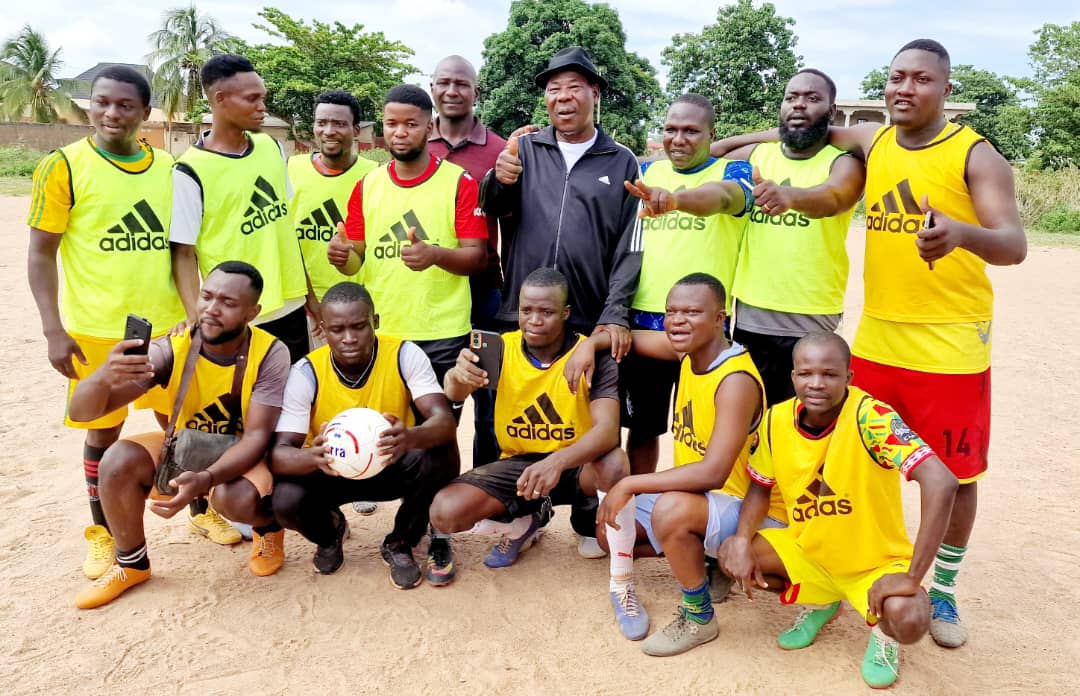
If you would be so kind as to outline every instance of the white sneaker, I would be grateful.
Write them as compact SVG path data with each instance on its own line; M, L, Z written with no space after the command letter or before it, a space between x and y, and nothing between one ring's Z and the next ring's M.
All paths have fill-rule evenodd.
M580 556L587 559L597 559L606 557L607 553L601 547L595 537L588 537L577 535L578 539L578 543L577 550Z

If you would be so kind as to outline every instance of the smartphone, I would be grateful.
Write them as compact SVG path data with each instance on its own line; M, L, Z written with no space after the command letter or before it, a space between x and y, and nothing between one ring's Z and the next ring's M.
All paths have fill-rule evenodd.
M139 316L130 313L127 317L124 340L139 339L143 341L142 345L125 350L125 355L147 355L149 344L151 338L152 326L148 320Z
M935 224L933 216L933 211L928 211L925 215L924 220L923 229L929 229L934 228ZM928 270L933 271L935 267L934 261L928 261Z
M495 389L499 380L503 353L503 341L501 335L495 332L477 330L473 330L470 335L470 349L479 356L478 368L487 371L488 384L486 388Z

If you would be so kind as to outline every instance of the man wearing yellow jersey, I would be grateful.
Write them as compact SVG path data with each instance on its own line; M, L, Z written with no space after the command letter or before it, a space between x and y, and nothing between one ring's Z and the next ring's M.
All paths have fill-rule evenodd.
M484 564L495 569L512 565L535 541L550 518L552 506L571 504L571 525L580 536L593 536L597 524L591 497L604 494L629 470L625 454L619 447L618 369L609 351L597 355L591 388L581 378L572 392L564 375L564 368L575 348L586 339L566 327L572 307L567 304L568 290L567 278L553 268L536 269L524 279L518 295L519 330L504 334L497 384L489 384L488 373L477 366L478 355L464 348L455 367L446 374L445 386L448 399L461 402L478 388L494 388L496 429L501 459L471 469L437 494L430 510L433 529L446 533L465 531L482 521L498 520L491 525L504 534L485 559ZM613 514L621 529L607 528L611 549L609 595L622 634L633 641L642 638L648 630L649 618L638 602L633 582L633 498Z
M725 198L714 215L698 215L691 212L673 211L643 220L643 252L639 282L630 307L631 330L663 331L666 296L678 279L692 272L708 273L730 288L748 213L753 204L749 184L750 165L709 156L709 145L715 137L715 112L712 103L701 95L690 93L675 99L667 113L663 129L663 146L668 159L642 164L643 179L636 185L625 183L628 189L648 202L653 186L672 191L696 187L712 181ZM632 351L620 364L620 388L623 399L623 425L629 429L627 450L633 475L655 471L659 454L659 436L668 430L672 390L678 376L678 363L668 360L656 360Z
M112 445L102 458L100 498L117 544L115 563L108 572L76 596L76 606L88 610L108 603L151 577L143 520L147 498L152 496L151 511L169 519L197 498L208 496L227 518L253 526L254 542L248 566L257 577L273 574L282 566L284 531L274 521L269 504L273 481L266 460L289 369L286 346L266 332L248 325L260 312L259 298L263 285L261 274L250 264L230 260L212 270L199 292L197 326L181 335L157 339L148 346L148 354L124 354L140 345L139 339L121 341L110 352L104 366L79 383L71 399L69 413L73 420L89 422L159 387L170 405L176 404L191 351L197 350L187 389L175 415L177 429L192 429L204 432L239 435L239 439L204 471L179 473L172 483L178 492L166 500L152 488L166 434L159 431L125 438ZM241 370L238 399L232 394Z
M930 567L947 526L958 482L931 449L889 406L851 385L851 354L845 341L835 333L815 332L796 343L792 377L797 396L767 410L750 456L749 474L753 482L742 505L736 534L722 544L720 561L751 598L753 586L781 591L781 603L807 605L793 626L778 636L779 647L790 650L805 648L837 613L843 598L873 627L861 668L865 682L874 689L887 687L898 679L898 643L913 643L926 634L930 623L930 603L920 583ZM901 475L920 484L921 510L919 529L914 549L907 535L898 480ZM778 488L791 526L781 529L759 529Z
M954 585L977 514L977 482L987 471L990 434L990 369L993 290L985 266L1019 264L1026 256L1026 239L1017 208L1012 168L990 143L967 127L946 121L942 107L951 91L949 53L938 42L922 38L904 46L892 60L884 93L892 125L884 128L868 125L833 131L833 142L867 158L866 209L865 305L853 346L855 383L893 406L944 460L961 483L943 545L939 548L930 595L935 613L930 634L939 645L956 648L966 642L967 632L957 614Z
M439 379L454 365L458 352L465 346L470 328L471 294L468 276L485 270L487 235L485 216L478 206L478 184L463 168L429 153L428 139L432 131L432 102L426 92L412 84L393 87L384 99L384 134L393 159L358 182L350 198L345 225L328 246L328 261L348 276L362 268L364 281L378 306L394 308L382 323L381 333L415 342L426 352Z
M745 469L751 437L765 410L764 388L750 355L743 347L729 342L725 335L726 294L720 280L706 273L693 273L678 280L667 295L663 340L657 341L650 335L634 334L635 350L650 353L657 359L682 359L674 412L674 468L661 472L633 475L619 480L601 503L597 516L599 526L613 524L613 513L627 500L636 500L635 531L641 556L665 554L682 591L682 603L675 620L641 644L644 653L658 657L680 654L717 637L719 630L712 606L705 556L715 559L723 540L734 533L741 502L749 484ZM778 503L766 526L782 526L785 513ZM591 338L604 348L606 333Z
M293 366L285 391L283 409L277 425L276 445L271 452L272 470L276 478L273 499L274 515L283 526L296 530L318 546L313 561L317 573L333 574L344 561L342 543L349 530L339 507L355 500L403 500L380 551L390 568L391 583L402 590L417 586L422 574L411 552L428 528L428 509L437 491L457 475L457 458L450 453L455 444L455 423L450 406L437 381L428 358L415 344L375 333L380 320L368 291L349 281L332 286L322 298L322 325L329 345L318 348ZM365 407L380 411L392 425L380 435L379 451L389 456L387 467L371 478L360 480L342 479L328 464L329 457L322 436L323 426L346 408ZM447 585L454 579L454 565L448 538L432 535L424 575L433 586Z
M125 66L112 66L99 73L92 83L89 114L95 133L45 157L35 171L29 227L28 279L39 313L52 367L69 379L69 397L77 382L103 365L112 346L123 337L129 311L149 320L159 335L183 320L183 310L171 276L167 230L171 213L170 155L136 139L141 125L149 117L151 88L144 74ZM82 569L91 580L104 574L113 562L115 547L98 495L98 469L103 452L117 440L128 412L127 405L92 422L78 423L66 416L65 425L86 429L83 451L83 466L93 523L83 532L90 545ZM60 290L57 253L63 268L62 300L58 302ZM141 398L135 407L147 408L154 405Z

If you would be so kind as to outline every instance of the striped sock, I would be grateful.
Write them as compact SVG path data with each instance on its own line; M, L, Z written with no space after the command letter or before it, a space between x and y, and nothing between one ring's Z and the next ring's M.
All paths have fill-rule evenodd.
M144 541L140 546L132 550L126 551L117 550L116 557L117 564L123 567L133 568L141 570L147 570L150 566L146 545Z
M714 614L709 593L708 579L695 589L682 588L682 609L687 618L699 624L705 625L713 618Z
M942 543L937 553L934 566L933 579L928 595L932 599L938 599L947 601L955 606L954 590L961 563L966 552L966 547L957 547Z
M83 460L84 470L84 475L91 513L94 524L102 526L109 529L98 494L98 473L100 461L106 449L84 444Z

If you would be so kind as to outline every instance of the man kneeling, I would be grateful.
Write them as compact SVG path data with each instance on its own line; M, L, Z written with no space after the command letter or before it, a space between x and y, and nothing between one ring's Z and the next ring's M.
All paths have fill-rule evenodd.
M523 283L519 296L519 331L505 333L498 384L489 384L486 372L475 365L479 356L465 348L444 381L448 398L460 402L479 387L495 388L495 428L502 459L469 470L437 495L430 510L434 529L449 533L470 530L477 522L491 518L504 522L504 537L483 561L491 568L510 566L535 541L555 505L572 504L571 525L582 537L594 535L596 520L588 498L609 489L628 472L628 461L619 446L618 370L609 353L596 356L596 367L590 388L583 378L572 393L564 376L564 365L583 337L566 329L571 309L567 302L567 281L559 271L543 268L532 272ZM632 580L633 521L634 507L632 499L617 512L623 532L607 529L611 548L611 598L622 633L633 640L643 637L648 628L648 616L638 603Z
M351 501L382 501L402 499L393 527L381 546L381 555L390 567L391 582L401 590L417 586L423 578L411 552L428 528L428 509L436 492L454 478L459 468L454 416L425 353L413 343L375 334L379 321L368 290L354 282L342 282L328 289L322 300L322 327L328 344L295 363L288 380L270 464L276 480L273 498L274 515L282 526L296 530L317 546L313 562L318 573L333 574L344 563L343 541L349 530L340 506ZM323 442L323 427L340 412L353 407L366 407L381 412L392 425L378 439L380 454L389 456L384 470L361 481L342 478L329 466L332 459ZM448 536L432 536L424 575L433 586L451 583L454 571ZM424 421L416 425L415 411Z
M148 346L148 354L126 356L125 351L142 345L139 339L121 341L111 351L105 365L77 386L70 403L70 417L76 421L90 421L131 402L156 386L165 389L173 406L175 427L241 436L205 471L180 473L172 483L179 491L167 500L155 491L151 511L169 519L194 500L209 494L213 507L229 519L254 526L254 540L249 566L259 576L274 574L283 563L283 531L274 521L268 505L273 481L265 459L281 405L282 394L289 368L289 355L285 345L264 331L247 324L259 314L263 280L257 269L244 262L229 261L216 266L204 281L197 304L198 324L184 335L157 339ZM146 498L150 496L165 437L161 431L121 439L107 450L100 464L99 495L117 546L116 561L111 570L76 595L76 606L85 609L101 606L151 577L143 519Z
M751 594L751 585L782 591L781 603L808 605L793 626L778 637L780 647L791 650L809 647L819 630L835 616L843 598L873 627L862 665L862 676L869 687L882 688L891 685L898 677L898 643L914 643L930 630L930 601L920 584L935 557L947 527L958 481L931 449L887 405L852 386L851 355L845 340L833 333L812 333L799 340L794 349L793 382L797 396L770 408L760 428L758 445L751 455L749 470L753 483L742 506L736 534L721 545L721 566ZM906 532L898 480L901 474L920 483L921 519L914 550ZM778 487L788 512L789 528L758 530L769 504L769 489Z

